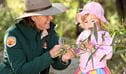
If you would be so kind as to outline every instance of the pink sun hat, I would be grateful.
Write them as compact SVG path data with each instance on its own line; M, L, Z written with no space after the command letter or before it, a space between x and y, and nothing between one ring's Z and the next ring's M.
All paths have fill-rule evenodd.
M84 6L82 11L81 12L77 14L77 21L80 21L82 19L80 17L84 15L89 13L95 15L96 16L105 23L108 24L108 22L104 16L104 10L101 4L100 4L96 2L90 2L88 3Z

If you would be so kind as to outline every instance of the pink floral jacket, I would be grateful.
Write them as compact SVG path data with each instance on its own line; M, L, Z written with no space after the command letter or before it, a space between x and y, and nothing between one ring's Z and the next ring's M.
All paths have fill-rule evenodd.
M92 64L92 60L89 60L88 64L87 62L89 57L91 54L91 52L88 52L88 51L80 55L80 62L79 66L82 72L86 73L87 72L94 69L101 68L105 68L103 67L107 66L107 60L110 59L111 59L113 52L113 50L111 49L113 49L111 45L112 44L112 40L113 40L110 36L110 34L106 31L98 31L98 41L96 41L95 37L92 33L91 37L91 42L95 47L97 50L95 54L93 56L93 66ZM80 44L80 41L82 41L88 38L88 37L91 33L89 30L86 30L82 32L81 33L77 39L77 42L75 43ZM103 57L104 56L106 57L102 60L101 60ZM82 52L84 51L79 51ZM87 63L87 66L86 64Z

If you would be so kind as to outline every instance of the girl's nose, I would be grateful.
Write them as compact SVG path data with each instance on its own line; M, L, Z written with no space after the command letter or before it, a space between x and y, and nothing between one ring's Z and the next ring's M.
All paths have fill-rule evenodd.
M93 23L89 23L88 27L92 27L93 29Z
M91 20L90 23L90 27L93 27L96 22L93 20Z

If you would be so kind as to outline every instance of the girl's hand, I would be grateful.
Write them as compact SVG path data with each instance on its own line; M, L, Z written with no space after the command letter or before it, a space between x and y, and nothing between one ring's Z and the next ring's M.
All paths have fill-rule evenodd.
M93 51L91 50L95 47L94 46L91 42L85 42L85 46L89 51Z

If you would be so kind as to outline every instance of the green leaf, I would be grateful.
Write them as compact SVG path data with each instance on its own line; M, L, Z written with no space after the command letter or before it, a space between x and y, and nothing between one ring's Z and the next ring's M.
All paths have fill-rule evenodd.
M100 62L108 55L105 54L100 60Z
M113 45L115 40L116 32L114 32L112 36L112 45Z
M91 59L92 63L92 67L94 68L94 66L93 55ZM92 53L92 52L91 51L91 53Z
M92 66L93 64L93 56L96 52L98 49L97 50L94 46L94 49L95 51L90 53L92 54L89 56L89 57L85 67L87 67L89 61L92 59Z
M97 43L98 41L98 35L96 23L93 23L94 27L93 28L94 35Z
M102 42L106 41L105 40L105 31L102 35Z
M91 40L91 33L88 38L88 42L92 41Z

